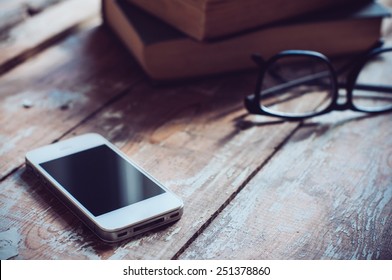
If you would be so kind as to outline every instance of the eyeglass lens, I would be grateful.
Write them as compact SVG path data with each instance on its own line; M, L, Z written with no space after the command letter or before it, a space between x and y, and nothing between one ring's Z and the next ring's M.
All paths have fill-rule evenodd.
M359 109L366 111L381 111L392 108L392 55L392 51L386 51L371 57L363 67L356 81L353 91L353 105ZM389 88L389 92L384 89Z
M260 97L260 101L262 108L276 115L283 115L300 116L317 113L326 109L331 103L334 90L330 71L327 64L323 61L319 59L307 56L285 56L273 62L266 70Z

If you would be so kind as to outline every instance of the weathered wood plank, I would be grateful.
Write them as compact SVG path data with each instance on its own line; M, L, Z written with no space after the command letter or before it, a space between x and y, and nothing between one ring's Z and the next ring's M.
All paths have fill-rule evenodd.
M24 154L29 150L40 145L50 143L60 137L110 100L139 80L142 76L136 63L105 28L100 27L76 36L72 36L63 43L44 52L35 58L8 73L0 78L0 158L0 179L24 162Z
M74 0L68 0L47 9L42 13L28 19L8 31L6 38L3 38L0 43L0 73L4 72L35 53L52 39L68 32L82 23L99 15L100 5L100 0L86 0L82 1Z
M179 222L171 226L116 245L104 245L61 205L41 188L34 179L18 172L2 183L1 201L6 205L7 212L1 212L2 220L1 230L16 228L21 235L18 258L103 258L169 259L178 254L192 239L221 209L247 181L249 176L269 158L297 125L296 123L270 124L263 122L271 120L262 117L253 119L261 126L248 127L241 117L244 113L242 98L253 86L254 76L246 74L198 82L186 85L161 88L153 88L146 84L141 84L133 89L125 97L79 127L71 134L78 134L91 131L100 133L115 143L134 160L183 198L185 202L185 215ZM28 201L31 210L26 212L23 201ZM31 218L32 213L37 213L39 217Z
M383 21L382 29L382 33L383 37L387 39L390 42L392 42L392 19L390 18L385 18ZM379 0L379 2L385 6L390 12L392 15L392 1L390 0Z
M284 258L333 258L361 256L346 245L357 246L363 257L386 257L390 248L391 212L390 169L391 163L388 121L388 116L338 123L334 117L333 122L314 127L303 127L278 155L276 152L297 127L298 123L268 123L271 119L260 117L243 117L242 98L253 88L254 78L251 74L235 75L162 88L151 88L132 60L122 63L128 56L123 49L116 47L104 31L100 29L73 38L9 73L0 80L0 132L7 147L1 157L13 163L2 165L1 170L9 170L21 164L25 151L62 137L87 132L100 132L185 200L185 215L179 222L169 227L114 245L107 245L101 242L88 230L33 177L22 168L0 181L0 232L10 230L20 241L15 243L18 259L119 259L123 258L150 259L177 257L186 249L181 258ZM380 149L369 149L369 139L358 139L365 131L372 132L375 127L382 128L374 138ZM371 180L378 180L373 192L364 185L375 183ZM373 162L368 159L380 155L380 151L388 151ZM368 235L373 239L368 243L361 243ZM340 174L338 183L330 174ZM379 255L369 253L379 246ZM260 173L248 185L249 181L261 169ZM263 253L260 248L269 242ZM321 174L317 168L328 170ZM358 151L351 160L353 150ZM359 153L366 148L365 154Z
M392 259L392 253L392 137L391 114L376 117L360 118L344 118L302 127L273 159L261 171L189 248L180 257L184 259L376 259Z
M0 3L0 33L4 32L8 29L12 27L16 24L24 20L33 15L37 14L41 12L47 8L62 1L68 1L66 0L2 0Z
M391 115L363 118L353 113L337 113L317 119L321 122L308 126L302 126L288 142L222 212L198 238L178 258L185 259L379 259L392 259L392 243L390 238L392 230L392 168ZM384 34L390 35L390 20L384 27ZM392 1L382 1L387 4Z
M27 9L29 14L34 15L43 11L47 8L53 5L63 1L70 1L68 0L17 0L20 1Z
M14 4L14 1L8 1L4 2L4 1L0 3L0 38L4 36L2 33L13 26L22 21L27 17L26 9L23 6Z

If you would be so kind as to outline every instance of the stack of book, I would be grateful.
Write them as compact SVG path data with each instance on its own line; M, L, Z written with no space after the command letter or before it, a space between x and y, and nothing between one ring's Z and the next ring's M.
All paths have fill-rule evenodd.
M377 2L360 0L279 0L137 0L102 0L104 21L111 27L135 57L149 76L156 80L167 80L193 77L246 69L254 66L250 58L251 53L259 53L266 58L280 51L288 49L299 49L319 51L329 56L334 56L363 51L369 48L380 40L381 24L384 17L389 16L388 11Z

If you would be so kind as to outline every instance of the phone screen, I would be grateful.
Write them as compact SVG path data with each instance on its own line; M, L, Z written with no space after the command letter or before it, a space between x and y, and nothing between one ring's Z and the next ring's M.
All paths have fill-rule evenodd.
M73 196L77 200L96 217L106 213L138 202L158 195L166 192L164 190L106 145L102 145L96 147L53 160L42 163L39 165L47 172Z

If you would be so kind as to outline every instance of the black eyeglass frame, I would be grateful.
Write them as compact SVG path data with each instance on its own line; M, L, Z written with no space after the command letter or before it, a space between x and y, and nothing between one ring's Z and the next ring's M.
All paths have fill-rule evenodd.
M370 113L377 114L381 113L392 112L392 107L380 110L376 109L364 109L355 106L353 102L353 91L359 74L365 65L371 58L386 52L392 52L392 47L384 48L380 48L376 48L357 59L351 68L344 86L338 85L338 74L329 58L319 52L304 50L285 50L275 55L266 61L259 55L252 55L252 59L255 61L259 68L259 71L254 94L246 97L244 101L244 104L249 113L282 118L295 121L322 115L334 111L352 110L358 112ZM324 109L318 112L306 113L302 115L296 115L288 113L276 113L261 105L262 95L261 89L264 77L268 68L278 60L287 57L301 57L308 57L320 61L326 65L329 72L329 76L331 81L331 95L330 104ZM382 91L392 93L392 87L387 86L382 86L378 87L374 85L365 85L364 88L382 90ZM346 91L346 101L343 103L338 103L339 93L339 88L344 88Z

